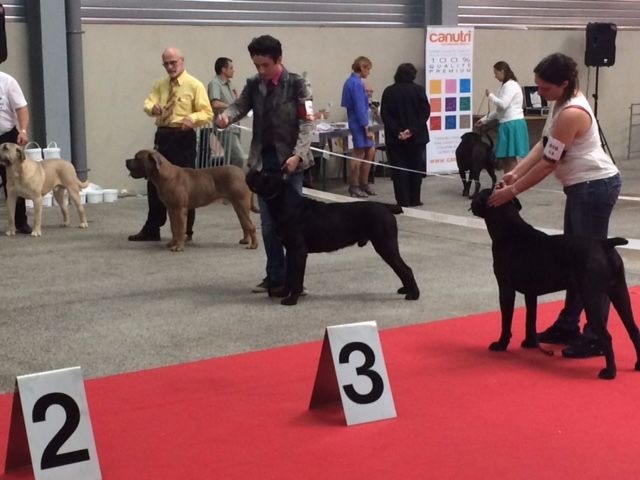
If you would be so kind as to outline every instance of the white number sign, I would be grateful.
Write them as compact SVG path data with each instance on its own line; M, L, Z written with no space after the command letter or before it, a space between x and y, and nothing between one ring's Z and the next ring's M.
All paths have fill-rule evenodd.
M20 376L16 380L17 386L14 400L8 446L6 470L23 466L30 458L36 480L100 480L101 476L80 366L71 368ZM25 444L25 434L28 445L28 452Z
M310 406L311 409L322 404L340 400L344 410L347 425L351 425L397 417L387 373L376 323L371 321L351 324L327 327Z

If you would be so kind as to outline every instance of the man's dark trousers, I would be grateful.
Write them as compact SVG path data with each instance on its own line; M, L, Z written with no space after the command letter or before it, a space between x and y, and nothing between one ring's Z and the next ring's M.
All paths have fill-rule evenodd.
M21 197L18 197L16 202L15 217L15 225L18 227L27 225L27 220L25 199ZM18 131L15 127L13 129L1 135L0 136L0 143L17 143ZM4 166L0 166L0 175L2 179L2 184L4 192L5 198L7 198L6 175L6 170Z
M180 128L166 127L159 127L156 133L154 141L154 148L173 164L180 167L195 168L196 150L196 133L194 129L182 130ZM156 188L152 182L148 180L147 184L148 212L148 216L142 231L149 233L154 233L159 232L160 227L165 224L167 215L165 206L161 201L158 196ZM195 219L195 210L192 209L188 211L186 234L193 235L193 226Z

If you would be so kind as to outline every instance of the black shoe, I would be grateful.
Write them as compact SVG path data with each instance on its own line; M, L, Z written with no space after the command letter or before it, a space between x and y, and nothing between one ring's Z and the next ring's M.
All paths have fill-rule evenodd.
M563 324L555 321L551 326L542 332L538 333L537 338L540 343L557 344L568 344L572 342L581 335L577 326L566 326Z
M591 338L584 335L580 335L572 343L562 350L562 356L566 358L577 358L579 359L599 356L603 356L604 352L598 339Z
M193 234L187 234L186 237L186 242L191 242L193 238Z
M19 225L16 226L16 231L22 234L29 235L32 233L32 229L26 222L25 224Z
M159 231L153 232L142 230L140 232L134 235L130 235L128 238L129 241L160 241L160 235Z
M275 297L280 298L287 297L289 294L289 289L288 289L284 286L277 286L275 287L270 289L269 292L269 296L271 297Z
M261 282L254 287L252 288L251 292L254 293L265 293L268 291L269 283L268 279L264 278Z

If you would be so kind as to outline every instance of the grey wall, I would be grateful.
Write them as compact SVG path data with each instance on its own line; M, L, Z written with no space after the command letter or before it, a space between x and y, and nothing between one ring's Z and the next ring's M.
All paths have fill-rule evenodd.
M357 55L368 55L374 64L371 80L377 97L386 85L390 84L396 67L401 62L414 62L424 77L424 32L422 28L257 27L210 26L122 25L84 24L84 63L88 166L90 180L105 187L125 188L131 191L144 191L143 182L129 179L122 161L138 150L152 145L154 125L142 110L142 104L154 80L164 75L160 57L161 52L168 44L180 47L185 55L187 69L206 84L213 74L213 60L220 55L235 59L236 85L239 89L254 71L245 46L256 35L270 33L283 42L285 64L291 71L307 71L313 86L316 105L321 106L333 101L332 120L339 121L346 117L339 104L342 83L349 73L351 63ZM562 51L573 56L582 66L584 53L585 31L477 29L476 34L474 69L474 105L479 106L485 88L497 87L491 67L498 59L510 62L522 85L533 84L533 68L540 58L554 51ZM635 59L633 47L640 42L640 31L618 31L616 65L601 69L599 116L614 156L625 156L628 131L628 104L640 101L634 79L640 76L640 65ZM25 89L25 94L30 98L28 65L24 60L28 54L26 25L11 21L7 26L10 51L9 59L0 68L16 77ZM587 67L581 67L581 86L592 94L595 71L592 67L589 84Z

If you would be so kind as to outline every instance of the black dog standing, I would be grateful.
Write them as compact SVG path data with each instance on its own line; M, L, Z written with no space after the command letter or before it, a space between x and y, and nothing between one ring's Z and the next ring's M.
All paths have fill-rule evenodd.
M513 311L516 291L525 294L526 314L526 334L521 346L525 348L537 348L536 322L537 296L574 287L581 295L587 318L605 353L606 367L598 373L600 378L613 379L617 374L611 338L606 326L606 314L603 299L606 294L621 318L635 348L637 358L635 369L640 371L640 332L634 320L622 260L614 246L628 244L625 238L612 238L604 240L571 235L549 235L535 229L521 218L518 212L520 204L517 198L498 207L491 207L486 204L492 190L485 189L475 196L470 207L473 214L484 219L492 241L493 267L499 290L499 298L502 317L502 328L499 340L490 345L490 350L505 351L510 341Z
M496 185L495 165L496 161L491 138L487 134L490 144L483 142L480 134L473 132L468 132L462 135L460 143L455 152L457 165L463 186L462 196L469 197L470 193L471 181L475 182L475 189L474 194L477 194L480 189L480 185L479 176L482 169L486 169L492 180L492 187Z
M280 303L284 305L295 305L302 292L306 261L308 253L331 252L357 243L362 248L369 240L378 254L389 265L402 281L402 287L397 291L408 300L417 300L420 293L411 269L401 258L397 239L398 229L394 214L402 213L402 207L374 202L323 203L301 196L285 180L284 174L252 170L247 174L246 181L252 191L264 198L276 223L276 231L286 249L286 262L287 266L285 286L289 293Z

